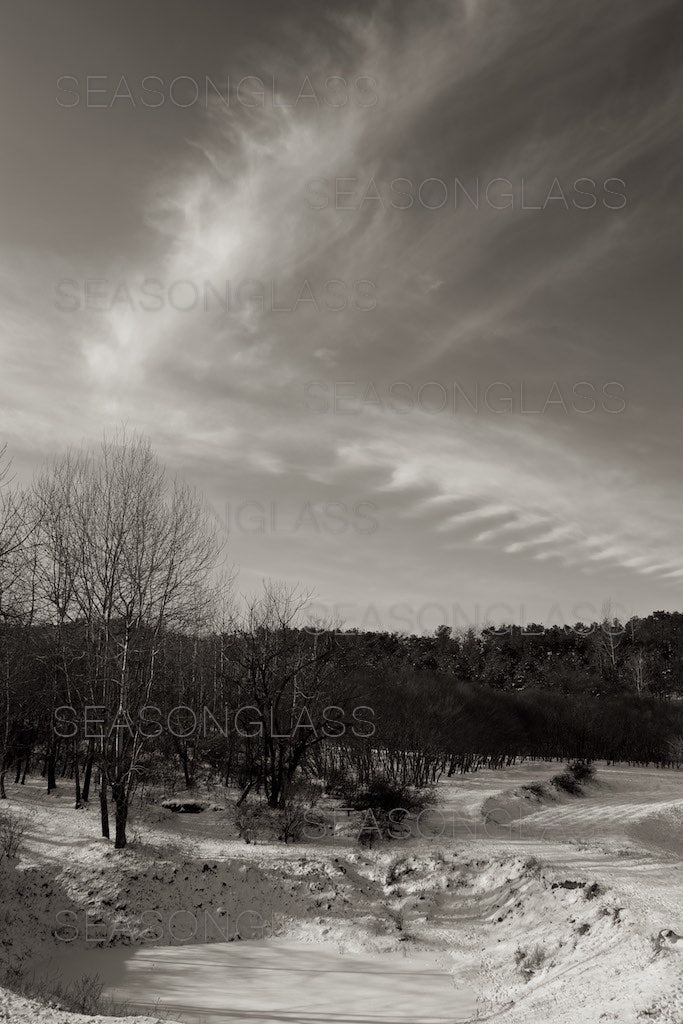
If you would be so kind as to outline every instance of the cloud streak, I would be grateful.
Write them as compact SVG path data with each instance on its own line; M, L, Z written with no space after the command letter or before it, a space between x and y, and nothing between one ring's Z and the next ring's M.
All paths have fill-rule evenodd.
M96 183L79 173L73 189L84 198L50 214L65 242L59 250L25 230L0 251L3 431L28 474L43 452L124 421L151 434L163 457L206 490L216 506L252 500L291 509L309 503L370 501L380 522L372 537L297 532L286 538L232 533L231 554L249 581L263 574L298 578L332 598L445 599L455 584L462 601L480 600L482 586L511 602L545 607L560 587L575 601L625 595L641 611L672 603L683 575L683 544L679 539L680 457L671 439L680 428L680 407L672 379L680 358L675 332L680 312L672 221L681 204L675 180L681 76L673 43L681 18L674 2L609 5L469 2L350 6L343 14L302 5L294 13L273 7L263 33L247 16L230 25L229 66L215 65L205 73L255 75L268 65L277 73L278 101L252 81L244 103L213 100L191 112L76 111L58 112L69 144L83 165L106 116L112 146L146 169L145 179L119 180L99 163ZM87 243L88 192L109 185L116 198L100 247ZM223 15L213 9L191 32L219 60ZM132 76L155 73L144 26ZM346 104L333 107L322 98L327 79L344 80ZM394 402L397 382L410 393L412 406ZM28 211L31 190L17 190L18 210ZM91 280L104 308L87 308ZM116 228L119 209L137 228ZM334 410L335 389L353 397ZM310 409L310 382L323 408ZM16 116L17 146L27 130Z

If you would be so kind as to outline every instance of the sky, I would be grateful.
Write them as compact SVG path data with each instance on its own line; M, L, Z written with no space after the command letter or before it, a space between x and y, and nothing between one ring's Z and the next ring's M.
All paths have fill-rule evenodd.
M19 479L28 480L46 457L125 425L150 437L162 461L205 494L245 594L266 577L303 585L317 615L364 627L428 633L439 625L571 622L681 608L683 565L681 445L681 280L683 9L677 0L547 0L327 3L99 2L28 0L4 5L0 38L2 145L0 156L0 429Z

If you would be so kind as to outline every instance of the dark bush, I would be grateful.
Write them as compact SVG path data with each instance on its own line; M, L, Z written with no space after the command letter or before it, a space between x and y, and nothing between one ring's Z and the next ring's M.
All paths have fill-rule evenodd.
M434 801L431 790L421 789L396 782L383 776L377 776L364 788L356 792L348 804L354 809L366 812L358 836L358 842L363 846L371 846L377 841L404 837L410 833L409 828L401 824L408 813L421 811Z
M592 763L588 760L583 760L577 759L569 762L567 766L567 770L574 778L578 783L584 783L593 780L595 776L595 769Z
M277 824L275 830L275 838L282 842L296 842L308 837L306 825L318 829L322 829L324 825L324 817L315 810L320 793L320 788L309 782L301 781L290 789L286 803L277 813Z
M556 788L565 792L571 795L581 795L582 791L580 784L571 773L566 772L554 776L551 780L552 785Z
M306 814L308 807L304 802L297 800L291 800L277 812L276 838L283 843L297 842L302 838L307 820Z
M521 787L523 792L540 799L546 795L545 786L540 782L532 782Z
M586 886L584 890L584 898L589 901L603 895L606 891L599 883L595 882L588 886Z
M421 811L433 802L433 793L426 789L418 789L409 785L396 782L383 776L377 776L364 788L356 792L350 799L349 803L352 808L358 810L372 810L387 813L401 809L407 813Z
M355 782L346 770L340 768L334 768L329 771L325 780L325 791L329 796L347 801L354 792L355 786Z

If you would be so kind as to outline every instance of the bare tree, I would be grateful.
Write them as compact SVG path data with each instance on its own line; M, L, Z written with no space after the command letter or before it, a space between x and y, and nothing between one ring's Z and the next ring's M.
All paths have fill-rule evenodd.
M268 581L258 596L248 601L246 609L227 638L227 658L233 667L235 690L240 696L244 714L238 728L248 738L247 749L251 755L252 777L247 783L247 791L255 780L263 784L269 804L274 807L285 806L296 773L316 745L354 726L350 701L355 697L355 684L349 673L349 661L337 631L323 625L312 627L304 621L310 597L298 588Z
M4 780L9 765L18 755L18 736L25 728L24 720L28 713L29 695L25 685L24 671L27 651L28 636L35 608L32 565L28 544L31 530L27 517L25 496L15 485L11 475L11 463L4 445L0 448L0 799L6 798Z
M618 658L618 653L624 636L625 628L619 620L613 616L611 602L607 600L603 603L601 621L596 627L592 635L592 641L603 678L612 682L616 679Z
M82 622L86 638L85 684L80 700L106 710L104 729L99 729L96 741L101 778L100 791L103 834L108 834L107 792L110 785L116 813L116 848L126 846L126 825L130 800L141 770L141 758L145 740L141 709L152 702L158 677L158 663L163 635L208 615L212 593L211 578L221 547L210 516L196 491L169 477L146 439L121 433L97 447L72 451L49 467L37 484L38 503L47 520L41 534L44 593L58 628L67 619Z

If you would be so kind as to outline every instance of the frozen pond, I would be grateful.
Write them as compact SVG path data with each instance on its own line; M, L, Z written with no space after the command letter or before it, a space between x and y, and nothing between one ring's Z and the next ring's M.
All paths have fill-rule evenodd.
M151 948L147 947L98 949L70 953L51 958L37 973L59 974L63 985L96 974L105 985L104 993L127 1003L137 1013L161 1014L188 1024L236 1024L256 1021L265 1024L380 1024L440 1024L467 1020L475 1011L472 991L427 954L340 954L333 944L272 940Z

